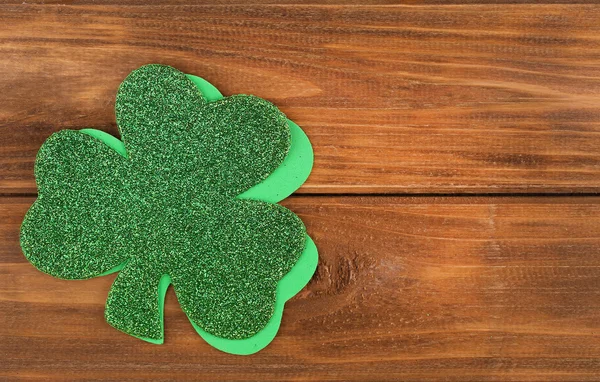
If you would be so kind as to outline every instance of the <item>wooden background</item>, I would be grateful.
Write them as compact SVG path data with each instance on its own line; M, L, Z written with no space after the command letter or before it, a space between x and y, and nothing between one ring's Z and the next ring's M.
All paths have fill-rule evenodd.
M76 1L0 1L0 380L162 379L221 380L600 381L600 195L600 102L600 3L548 1L411 1L399 6L386 1L339 1L317 2L224 1L142 0ZM301 216L320 250L320 265L309 286L287 304L279 336L263 351L248 358L224 354L208 346L194 332L169 290L166 309L166 344L150 345L114 330L103 321L104 302L114 276L76 282L53 279L32 268L21 254L18 239L20 221L36 196L32 167L37 149L54 130L94 127L116 134L113 107L117 86L132 69L147 63L164 63L208 79L226 94L249 93L271 100L306 131L313 143L316 157L314 173L298 192L283 203Z

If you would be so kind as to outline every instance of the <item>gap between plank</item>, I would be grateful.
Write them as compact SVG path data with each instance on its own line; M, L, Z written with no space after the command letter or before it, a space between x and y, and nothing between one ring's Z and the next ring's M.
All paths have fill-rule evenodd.
M578 198L595 197L600 196L600 191L596 193L497 193L418 193L294 193L289 197L299 198L322 197L400 197L409 198L436 197L440 198L457 197L465 197L481 198L488 197L492 198L501 197L530 198L574 197ZM0 193L0 197L5 198L17 197L21 198L32 197L37 197L37 193Z

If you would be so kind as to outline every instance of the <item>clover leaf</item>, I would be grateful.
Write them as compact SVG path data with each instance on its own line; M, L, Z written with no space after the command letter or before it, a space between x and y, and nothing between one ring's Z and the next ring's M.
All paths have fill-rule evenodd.
M126 333L153 343L163 343L163 301L168 285L173 285L178 301L199 334L213 346L230 353L249 354L258 351L270 342L278 330L284 303L306 284L316 268L317 254L301 220L289 210L275 203L301 185L310 170L297 174L290 173L303 160L312 163L310 145L300 129L272 104L254 96L240 95L223 98L211 85L168 66L146 65L132 72L120 86L115 104L117 122L122 141L98 130L64 130L51 135L39 150L35 164L38 198L27 213L21 228L21 245L26 258L41 271L62 279L85 279L119 271L108 296L105 315L109 324ZM304 157L296 146L298 142L305 144Z

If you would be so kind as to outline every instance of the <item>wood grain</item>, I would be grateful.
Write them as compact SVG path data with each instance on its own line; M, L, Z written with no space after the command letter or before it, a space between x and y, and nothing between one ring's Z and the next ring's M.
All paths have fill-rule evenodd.
M598 1L468 0L409 0L399 7L386 0L283 1L255 0L251 6L236 0L155 0L108 0L99 7L94 0L0 0L0 181L0 233L0 380L279 380L528 381L600 381L600 196L518 196L513 193L597 193L600 189L600 8ZM59 281L32 268L19 249L19 225L36 192L33 176L34 155L44 140L57 129L95 127L116 134L113 110L116 88L130 70L152 61L167 64L210 80L226 94L251 93L271 100L306 130L314 145L316 160L313 173L298 195L283 202L304 220L321 253L318 271L308 286L287 304L280 333L269 347L250 358L228 355L211 348L198 337L179 308L171 289L167 295L165 345L157 346L133 339L109 327L103 320L104 303L114 275L85 281ZM502 197L434 196L443 193L507 194ZM342 196L338 194L373 194L422 193L430 196Z
M254 5L157 6L134 2L136 6L0 5L0 194L35 193L32 167L36 151L52 132L65 128L96 127L116 134L112 104L118 84L134 67L158 61L207 78L227 94L251 93L271 100L306 130L315 146L315 171L300 193L508 193L512 192L573 193L598 192L600 180L600 8L597 4L505 5L357 6L352 7L307 5L287 6Z
M230 356L209 347L194 333L170 290L166 300L166 343L159 347L129 337L109 327L103 320L103 306L113 276L83 281L61 281L36 271L22 256L18 242L19 224L33 198L1 198L0 208L0 375L7 379L82 380L89 378L123 379L254 380L298 380L517 381L600 381L600 197L553 197L549 198L323 197L291 197L285 204L301 216L320 250L320 263L316 275L307 288L287 304L279 337L265 350L251 357Z
M102 2L103 5L153 6L170 5L184 6L195 5L237 5L254 6L259 5L292 6L304 5L319 6L357 6L372 5L387 6L410 5L473 5L496 4L506 5L509 4L555 4L559 5L574 4L598 4L598 0L481 0L395 0L362 0L359 2L355 0L255 0L244 2L237 0L199 0L195 1L185 0L107 0ZM24 2L17 0L0 0L0 4L73 5L94 5L99 4L94 0L28 0Z

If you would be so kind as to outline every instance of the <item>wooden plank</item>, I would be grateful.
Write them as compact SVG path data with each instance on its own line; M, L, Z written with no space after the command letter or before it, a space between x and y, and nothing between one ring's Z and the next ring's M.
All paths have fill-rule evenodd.
M120 82L134 67L153 62L166 63L209 79L226 94L251 93L271 100L305 129L315 145L316 167L301 193L419 193L598 192L600 182L600 7L593 5L367 6L348 7L332 6L47 6L12 5L0 6L0 92L3 102L0 111L0 193L34 193L33 167L34 155L45 138L58 129L95 127L114 133L113 97Z
M195 1L185 0L107 0L102 2L103 5L153 6L170 5L184 6L195 5L238 5L243 4L247 6L262 5L277 5L294 6L303 5L326 6L352 6L375 5L385 6L404 5L471 5L494 4L557 4L561 5L568 4L598 4L598 0L573 0L569 1L563 0L446 0L404 0L400 1L394 0L363 0L359 1L355 0L255 0L244 2L237 0L199 0ZM4 4L69 5L94 5L98 3L94 0L27 0L26 2L15 0L0 0L0 4Z
M194 332L169 290L166 309L166 343L159 347L129 337L109 327L103 320L103 306L113 276L83 281L61 281L36 271L21 255L18 240L19 225L32 198L0 198L0 376L51 380L114 379L293 380L309 380L506 381L598 381L600 370L600 198L556 197L552 198L314 197L292 197L284 203L302 217L321 252L317 274L305 290L287 304L279 337L265 350L251 357L230 356L208 347Z

